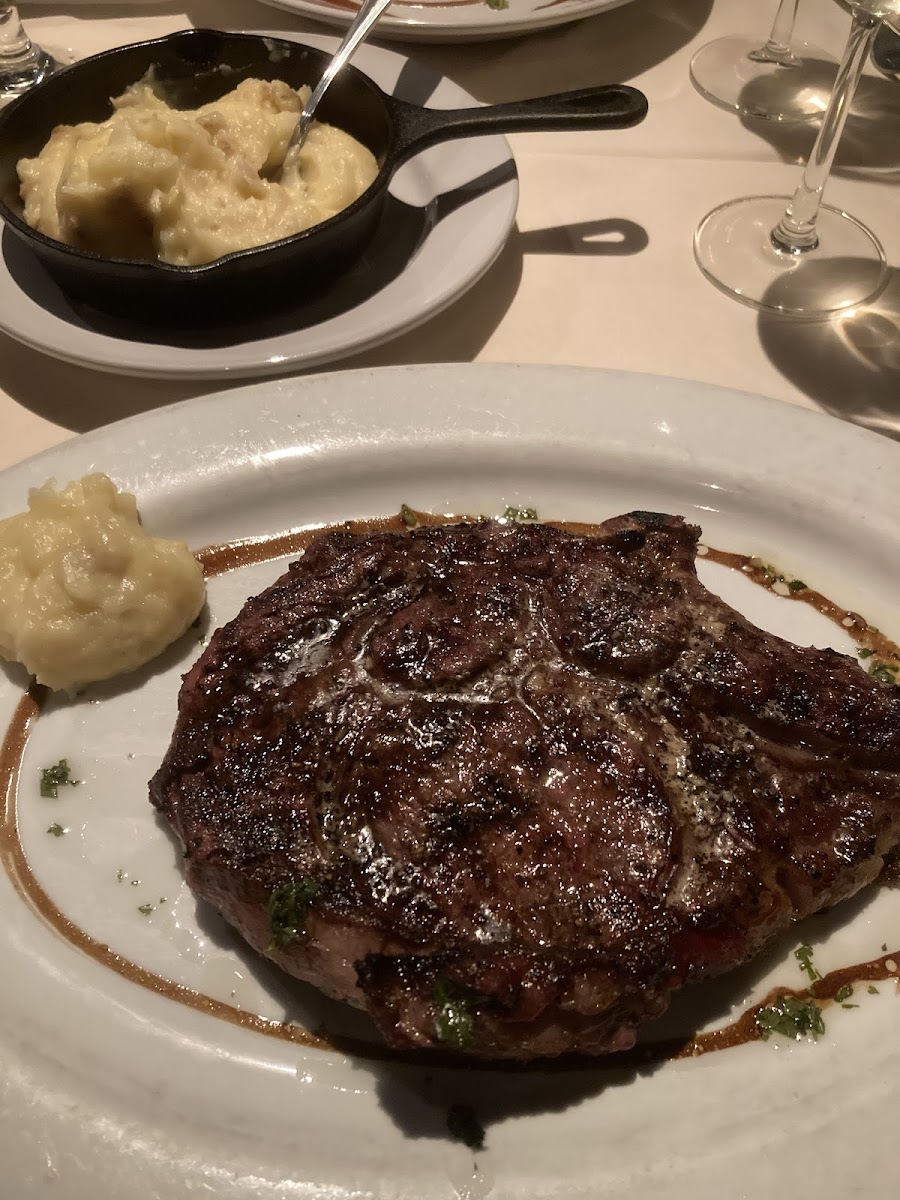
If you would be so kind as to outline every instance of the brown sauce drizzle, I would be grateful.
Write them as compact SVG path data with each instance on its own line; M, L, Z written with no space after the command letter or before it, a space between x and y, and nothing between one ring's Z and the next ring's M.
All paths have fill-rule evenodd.
M720 550L704 544L700 554L708 560L744 573L751 581L781 597L807 604L847 632L861 648L893 663L900 663L900 647L857 613L843 608L819 592L804 585L791 590L791 584L799 585L803 582L780 573L777 568L763 562L759 558ZM779 585L788 587L787 595L777 589Z
M311 541L321 533L334 529L363 534L379 531L402 531L409 528L399 513L391 517L348 521L334 526L317 526L281 534L248 539L206 547L196 552L195 556L201 565L205 577L210 578L247 566L256 565L299 553L307 548ZM421 525L435 525L446 524L459 518L421 513L414 513L417 523Z
M41 711L48 694L48 690L35 684L18 704L0 750L0 800L3 806L0 821L0 856L8 876L19 895L64 939L98 962L137 984L192 1008L260 1032L318 1048L329 1049L329 1043L296 1026L280 1024L243 1011L160 976L117 954L107 945L96 940L65 916L41 885L31 869L18 834L16 814L16 799L21 765L29 734Z
M295 1024L272 1021L166 979L121 956L77 926L57 906L32 871L19 836L16 811L18 784L28 737L43 708L49 691L34 684L18 703L0 748L0 859L15 889L26 903L65 940L91 958L133 982L188 1007L264 1035L323 1050L335 1050L375 1060L455 1066L461 1062L454 1055L399 1053L383 1045L323 1033L316 1035ZM777 987L728 1026L685 1039L650 1042L600 1060L572 1055L547 1063L525 1064L466 1061L466 1066L508 1070L622 1069L699 1056L761 1039L757 1015L784 995L814 1001L822 1007L835 1002L836 993L848 985L895 979L900 994L900 953L898 949L866 962L837 969L803 989ZM378 530L403 531L413 520L420 525L436 525L467 519L408 511L409 522L400 515L379 519L349 521L337 526L317 527L203 548L196 555L206 578L302 552L317 535L333 527L360 533ZM857 613L842 608L820 593L805 587L789 592L785 598L809 604L849 633L861 646L894 663L900 662L900 648ZM753 582L781 595L774 586L785 578L759 559L703 546L705 558L746 574ZM548 522L574 532L589 534L598 527L577 522Z
M363 534L381 531L403 532L416 527L431 527L481 519L472 515L465 516L436 514L406 508L406 519L402 513L387 517L351 520L331 526L316 526L276 535L269 535L206 547L196 552L195 556L202 566L205 578L210 578L237 569L300 553L319 534L339 529L352 533ZM599 525L583 522L548 521L544 524L588 537L597 533Z
M900 960L895 952L885 954L869 961L834 970L803 989L794 989L782 986L774 987L762 1001L746 1010L737 1021L725 1027L697 1035L682 1044L677 1053L671 1056L676 1058L694 1057L744 1044L751 1041L761 1040L762 1036L757 1020L758 1014L787 995L805 1001L812 999L822 1008L836 1002L835 997L844 988L863 983L869 984L879 981L894 980L900 995Z

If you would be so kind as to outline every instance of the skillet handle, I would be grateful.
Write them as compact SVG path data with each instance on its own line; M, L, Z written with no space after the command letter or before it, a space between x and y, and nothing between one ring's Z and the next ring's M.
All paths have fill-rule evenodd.
M615 84L577 90L516 102L485 107L454 110L427 109L391 97L391 105L395 127L395 138L391 156L397 164L431 145L455 138L526 131L589 130L628 128L641 122L647 114L648 104L644 94L631 86Z

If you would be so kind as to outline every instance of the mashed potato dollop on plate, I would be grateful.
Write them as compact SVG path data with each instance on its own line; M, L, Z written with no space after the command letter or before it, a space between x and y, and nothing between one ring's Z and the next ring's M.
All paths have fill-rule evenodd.
M141 526L134 496L120 491L106 475L93 473L58 490L51 481L29 493L28 510L0 521L0 658L21 662L37 681L52 688L73 692L87 684L133 670L155 657L189 627L204 606L205 586L201 568L184 543L149 536Z

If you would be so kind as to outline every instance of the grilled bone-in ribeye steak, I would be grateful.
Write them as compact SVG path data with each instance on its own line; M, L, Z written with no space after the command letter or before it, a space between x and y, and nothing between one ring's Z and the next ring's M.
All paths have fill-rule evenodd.
M680 986L738 965L791 922L843 899L879 876L885 855L900 843L900 688L883 686L833 650L802 649L758 629L699 583L693 566L699 530L676 517L636 512L607 522L591 537L539 524L461 523L396 532L331 530L215 636L182 685L175 735L150 792L185 844L187 880L256 948L292 974L368 1010L391 1046L448 1047L486 1058L527 1058L576 1051L597 1054L630 1047L639 1023L662 1012Z

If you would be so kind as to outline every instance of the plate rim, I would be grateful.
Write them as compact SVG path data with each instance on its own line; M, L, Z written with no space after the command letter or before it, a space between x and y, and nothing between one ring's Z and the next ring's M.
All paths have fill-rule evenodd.
M577 0L556 0L555 4L546 6L546 13L538 16L535 9L528 16L515 19L487 8L483 20L457 23L443 22L436 18L401 17L388 13L381 19L382 39L390 37L421 42L466 42L498 40L546 30L560 25L574 23L629 4L635 0L591 0L579 4ZM310 18L331 26L346 29L353 19L353 13L315 0L261 0L265 5Z
M848 438L873 451L900 453L900 444L888 436L818 409L780 400L762 393L669 374L633 371L626 369L552 363L515 362L501 363L448 361L435 363L409 363L342 369L339 376L351 386L373 378L403 377L412 374L441 377L449 373L473 374L473 377L544 374L620 382L628 380L646 380L663 389L689 387L696 390L690 400L719 398L762 407L773 414L813 429L841 430L841 438ZM74 447L102 445L111 434L153 427L157 423L164 425L175 413L242 404L260 393L294 387L313 391L335 375L330 369L305 373L264 378L174 401L123 417L54 444L0 470L0 506L5 484L42 463L65 459Z

